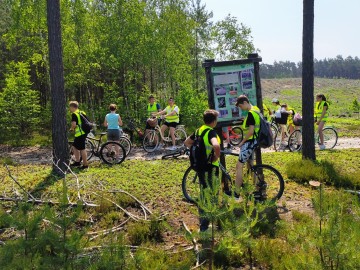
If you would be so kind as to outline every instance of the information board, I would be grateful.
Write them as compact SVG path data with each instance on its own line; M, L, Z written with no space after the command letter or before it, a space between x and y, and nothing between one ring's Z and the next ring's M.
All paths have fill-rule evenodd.
M253 54L249 54L247 59L243 59L228 61L217 62L211 59L207 60L202 64L205 69L207 84L209 108L217 110L219 112L218 123L217 127L232 126L240 124L241 120L246 116L247 112L242 110L235 106L237 99L240 95L244 95L248 97L251 104L256 105L262 110L262 105L261 86L259 72L259 63L263 60L255 53Z
M254 77L254 64L244 64L242 65L238 65L218 67L212 67L211 69L212 83L212 88L214 99L215 108L219 113L218 122L231 121L235 121L246 116L246 113L241 111L241 109L235 106L238 95L246 95L252 104L257 104L256 99L256 87Z

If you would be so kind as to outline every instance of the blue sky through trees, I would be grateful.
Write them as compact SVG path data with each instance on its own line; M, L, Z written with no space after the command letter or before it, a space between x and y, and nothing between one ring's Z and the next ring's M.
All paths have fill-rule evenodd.
M301 61L302 55L302 0L202 0L209 11L213 11L214 21L220 20L224 18L229 14L237 18L239 23L241 22L251 28L255 47L261 50L260 54L263 58L264 63L272 64L275 61L284 61L289 60L295 62ZM358 32L358 27L360 24L360 0L315 0L315 21L314 44L314 57L318 59L329 58L334 58L338 55L355 57L360 55L359 52L360 36Z

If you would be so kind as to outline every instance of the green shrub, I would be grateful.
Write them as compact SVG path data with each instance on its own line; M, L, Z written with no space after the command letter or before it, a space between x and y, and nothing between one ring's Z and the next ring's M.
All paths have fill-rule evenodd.
M0 134L0 140L8 140L17 143L21 142L24 138L28 138L37 127L40 122L40 115L39 92L31 89L32 86L29 73L30 69L28 64L21 62L11 62L7 67L7 72L5 80L5 86L2 92L0 92L0 124L4 130Z
M289 178L297 182L302 183L306 183L311 180L322 181L326 180L327 175L324 174L324 170L319 166L317 164L310 160L296 160L294 161L288 162L286 165L286 173Z
M131 244L137 246L142 244L148 241L149 240L150 228L149 223L141 222L137 222L129 225L129 226L127 229L128 237Z
M317 181L331 185L341 188L356 188L360 187L360 171L355 171L350 173L345 170L341 167L332 162L326 160L322 160L314 162L310 160L294 160L296 161L291 161L286 164L286 173L289 179L291 179L299 183L307 183L312 180Z

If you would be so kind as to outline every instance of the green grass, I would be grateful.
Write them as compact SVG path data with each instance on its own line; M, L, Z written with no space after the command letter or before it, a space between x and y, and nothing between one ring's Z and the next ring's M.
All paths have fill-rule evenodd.
M314 96L318 93L324 94L331 103L329 110L330 110L330 115L328 124L337 128L341 137L360 137L360 123L359 116L352 111L351 106L355 97L359 102L360 90L360 80L336 79L315 78L314 83ZM295 109L295 111L301 112L302 102L302 98L301 78L288 78L286 79L264 79L261 81L262 85L263 95L264 100L267 105L271 105L271 100L275 97L279 99L281 103L286 103Z
M156 250L163 250L164 240L167 245L171 242L192 244L185 240L185 233L179 228L182 220L188 221L192 230L197 230L197 208L184 201L181 189L181 182L184 171L189 165L189 160L159 160L151 161L129 160L118 166L111 167L96 162L92 163L88 171L76 171L81 187L81 195L101 205L97 208L88 210L80 216L82 221L78 221L71 227L77 229L85 227L93 231L107 229L118 224L127 217L120 211L116 210L106 198L114 201L123 207L131 207L135 205L134 200L124 194L108 193L102 190L117 190L121 189L129 192L160 214L166 214L166 223L128 223L124 232L125 243L136 245L149 246ZM263 163L271 165L280 171L286 182L285 191L282 201L282 206L285 210L287 201L306 200L309 204L317 193L308 186L307 181L312 180L319 180L327 183L326 192L332 193L328 197L338 198L343 193L341 188L359 185L360 169L358 165L360 158L360 151L353 149L345 150L317 151L317 163L303 162L300 153L281 152L263 153ZM279 254L283 254L285 263L290 270L300 266L302 260L313 260L307 253L315 252L312 256L316 256L315 249L310 245L306 248L307 252L302 251L304 239L309 239L314 247L318 242L315 234L310 232L314 231L318 223L314 217L317 207L313 214L297 210L292 213L292 220L281 219L275 224L271 238L267 235L259 235L251 241L256 241L253 252L259 263L264 266L272 266L276 269L285 269L277 259ZM57 201L61 196L63 180L51 175L51 167L47 165L20 165L10 166L13 176L28 190L39 198L51 198ZM0 175L2 179L2 193L9 195L14 193L14 185L3 165L0 169ZM66 180L71 201L76 202L77 198L75 177L68 175ZM227 167L234 177L237 157L227 156ZM87 244L91 245L103 245L114 239L109 235ZM346 226L352 226L353 218L348 217L343 221ZM9 209L11 204L7 203L2 206ZM94 223L88 224L89 215ZM318 265L319 261L315 259L312 264ZM13 214L17 212L16 208L12 208ZM94 194L100 194L104 199ZM343 212L347 215L353 212ZM345 186L343 180L348 181Z

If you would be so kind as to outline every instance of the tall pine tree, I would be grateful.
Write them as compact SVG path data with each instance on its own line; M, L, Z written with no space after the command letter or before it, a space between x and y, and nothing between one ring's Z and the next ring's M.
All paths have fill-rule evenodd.
M303 144L302 153L303 159L309 159L314 160L316 159L315 152L314 127L314 65L313 49L314 33L314 0L303 0L303 44L302 61L303 65L302 74L302 98L303 120Z
M49 55L50 71L51 93L52 115L52 129L53 151L54 162L58 164L61 169L65 169L65 163L67 163L69 159L69 155L67 139L66 116L66 102L64 84L64 76L62 54L61 28L60 13L60 0L47 0L47 11L48 33ZM53 170L55 173L60 174L60 172L54 163Z

